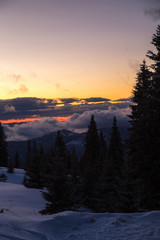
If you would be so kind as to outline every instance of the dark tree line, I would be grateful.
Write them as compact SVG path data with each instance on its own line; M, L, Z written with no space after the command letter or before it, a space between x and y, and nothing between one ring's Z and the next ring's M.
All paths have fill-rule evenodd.
M83 158L79 159L76 155L75 149L73 149L71 153L67 151L67 149L60 131L58 131L55 142L52 148L46 153L42 152L42 148L38 150L35 143L31 147L28 141L28 147L26 163L26 173L24 179L24 185L27 187L40 188L44 188L43 195L47 202L46 208L40 212L44 214L54 213L67 210L77 210L82 204L92 209L97 212L112 211L110 212L120 211L120 205L118 204L120 197L121 170L123 166L123 153L121 140L117 124L116 116L114 117L110 139L108 148L102 132L97 130L96 123L92 114L86 135Z
M6 137L3 126L2 125L0 121L0 166L3 167L7 167L8 165L8 155L7 142Z
M0 121L0 167L7 167L9 173L13 173L14 171L14 167L17 168L21 167L20 166L19 157L18 151L16 151L15 158L13 162L12 159L10 159L8 152L8 150L7 137L6 137L4 129Z

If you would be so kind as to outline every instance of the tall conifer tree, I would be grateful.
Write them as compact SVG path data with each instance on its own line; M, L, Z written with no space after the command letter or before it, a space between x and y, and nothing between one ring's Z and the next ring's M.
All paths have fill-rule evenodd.
M129 160L130 168L134 170L132 171L133 177L133 183L135 181L135 186L134 190L137 197L137 209L160 209L160 204L159 200L160 198L160 191L159 193L160 185L160 144L160 77L160 24L152 38L152 44L155 48L155 52L151 51L147 51L147 55L153 62L150 72L145 62L140 66L140 70L137 76L137 82L133 92L133 102L136 104L132 106L131 123L129 143Z
M16 151L14 161L14 166L15 168L19 168L20 167L19 154L17 150Z
M25 163L24 169L27 170L29 169L31 160L32 151L30 139L29 141L28 139L27 144L27 149Z
M84 202L87 206L96 210L97 202L98 198L97 194L98 196L97 190L98 192L98 185L97 185L99 180L101 165L100 159L99 142L99 138L96 123L94 119L94 117L92 114L91 118L86 135L85 144L84 154L82 162L83 168L83 176L84 182L83 180L84 188Z
M132 168L132 181L134 182L133 187L134 196L137 196L134 200L135 209L146 208L149 203L149 198L146 196L151 194L148 189L148 186L152 167L152 151L153 151L151 142L154 138L154 133L152 130L152 124L153 124L152 120L153 116L152 111L153 106L152 105L152 88L151 73L144 60L142 65L140 65L140 69L137 75L137 81L133 91L133 103L134 103L131 107L132 111L130 116L131 129L130 127L129 150L129 160L128 165L131 170Z
M40 212L43 214L48 214L55 213L71 209L72 205L72 201L70 193L71 189L70 188L68 176L67 160L67 153L66 146L64 142L63 137L60 131L58 131L57 134L53 149L54 150L50 151L50 155L48 161L48 166L45 175L45 188L48 190L42 193L47 202L46 207L45 209Z
M160 135L160 25L159 24L154 35L153 33L153 35L151 44L154 46L155 50L153 51L148 51L147 56L148 58L152 60L152 66L151 64L152 72L152 86L153 90L152 103L152 129L151 127L152 134L152 138L150 141L150 143L153 149L152 154L152 161L153 167L151 173L152 173L151 178L151 183L152 189L151 193L152 197L151 208L154 209L159 209L160 207L160 200L159 202L160 196L160 190L159 192L160 186Z
M1 125L1 121L0 124L0 166L3 167L7 167L8 163L8 155L7 144L6 137L3 126Z
M114 117L113 122L111 134L109 143L109 147L108 158L105 165L103 174L104 174L103 178L104 186L104 193L103 198L105 211L116 212L114 211L119 211L120 207L119 208L120 194L120 184L122 176L123 162L123 151L120 134L118 129L116 117Z
M39 150L37 149L37 145L35 141L34 140L33 145L32 153L31 155L29 167L27 168L26 173L24 179L24 184L26 187L33 188L42 188L43 185L42 182L43 181L41 173L41 164Z

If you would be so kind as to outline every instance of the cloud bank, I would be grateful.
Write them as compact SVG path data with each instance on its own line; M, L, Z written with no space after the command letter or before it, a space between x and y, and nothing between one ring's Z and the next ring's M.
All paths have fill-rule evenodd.
M106 110L98 110L100 109L94 110L84 111L82 114L76 113L71 116L67 121L63 122L58 121L57 119L49 118L44 118L38 121L29 122L21 124L14 124L13 126L5 125L4 126L8 141L20 141L40 137L42 136L58 130L66 129L71 131L80 133L86 131L92 114L94 114L96 123L97 123L98 128L109 128L112 126L113 116L117 116L118 124L120 127L124 127L128 126L128 119L127 115L130 114L130 108L120 108L112 106L111 106Z
M18 98L6 100L0 100L0 121L12 119L38 118L49 117L60 117L71 116L76 113L81 114L86 111L91 111L99 109L100 110L107 110L110 106L114 106L120 108L124 108L128 107L131 103L131 98L123 99L118 99L112 102L107 98L94 97L90 98L80 98L82 99L74 98L49 99L43 98L35 98L27 97L25 98Z
M128 119L127 115L131 113L130 112L131 98L118 99L114 101L110 101L110 99L97 97L99 98L90 97L92 98L84 98L80 99L76 98L49 99L33 98L19 98L7 100L0 100L0 118L1 122L10 120L11 124L4 124L5 131L8 139L8 141L20 141L40 137L55 131L65 129L80 133L86 131L92 114L94 115L98 128L110 128L113 120L113 116L117 116L119 127L128 126ZM67 117L69 116L68 120L64 121L58 121L58 117ZM17 124L18 121L15 121L19 119L19 123Z

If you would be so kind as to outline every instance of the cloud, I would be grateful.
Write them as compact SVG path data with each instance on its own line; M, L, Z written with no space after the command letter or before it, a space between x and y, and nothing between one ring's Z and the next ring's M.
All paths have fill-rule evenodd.
M146 16L150 17L152 20L156 21L160 20L160 7L158 8L156 8L145 10L145 12L144 12Z
M18 89L9 90L9 94L16 94L25 93L29 92L29 90L26 86L25 84L21 84Z
M114 102L131 102L132 100L132 98L130 97L128 98L122 98L114 100Z
M29 122L21 124L16 124L12 126L6 125L4 125L5 131L9 142L10 141L18 141L27 140L33 138L37 138L55 131L65 129L70 130L76 132L84 132L87 130L89 122L90 122L91 115L94 114L96 123L97 123L98 128L110 128L112 125L113 117L116 116L118 121L118 125L121 127L125 127L128 126L128 119L127 115L130 114L130 108L120 109L116 107L112 106L111 106L106 110L100 110L86 111L81 114L79 114L75 113L70 119L64 122L61 122L55 119L51 118L44 118L38 121Z
M71 98L53 99L37 98L26 97L22 98L18 98L6 100L0 100L0 120L16 119L35 118L35 116L39 118L48 117L55 117L59 116L60 117L71 116L75 114L81 114L88 111L103 110L108 110L109 106L114 106L120 109L124 108L128 108L131 104L131 100L130 98L122 99L117 99L119 100L113 102L109 102L107 98L95 98L81 99ZM58 104L63 103L63 106L62 106Z
M4 125L4 129L7 136L7 140L10 141L21 141L30 139L40 137L42 136L58 130L58 129L62 129L60 125L61 123L55 119L51 118L45 118L43 119L38 121L38 120L21 124L15 124L14 126Z
M78 102L76 103L80 102L80 99L76 98L60 98L62 99L58 99L62 102L60 103L67 104L73 103Z
M94 102L96 103L97 102L106 102L107 100L107 102L111 100L107 98L96 97L92 97L90 98L86 98L84 99L86 103L89 102L87 103Z
M86 131L92 114L94 115L96 123L99 128L109 128L112 126L113 118L115 115L117 117L119 126L123 127L128 125L128 119L127 114L128 116L131 112L130 108L119 109L119 108L112 106L111 106L106 110L101 110L85 111L84 113L80 114L74 114L69 120L65 122L65 128L76 132L81 132Z
M21 75L19 74L20 75L16 74L12 74L11 76L11 80L12 78L15 83L16 83L22 80L23 79Z
M56 83L55 85L57 89L60 89L61 85L60 87L60 83Z
M61 103L65 104L76 103L83 104L92 103L107 102L111 100L107 98L96 97L92 97L90 98L80 98L82 99L78 98L63 98L59 99Z
M4 109L5 113L8 113L13 112L11 113L16 112L15 107L12 105L6 105L8 104L4 105Z
M54 109L57 102L57 100L49 99L32 98L27 97L25 98L18 98L6 100L0 100L0 120L17 119L22 118L20 119L27 118L31 118L34 116L32 115L37 115L39 117L45 117L54 116ZM12 112L12 114L5 110L8 109L8 106L12 106L12 110L13 109L16 111Z
M29 91L29 89L24 85L26 84L21 84L19 88L19 92L21 93L25 93Z

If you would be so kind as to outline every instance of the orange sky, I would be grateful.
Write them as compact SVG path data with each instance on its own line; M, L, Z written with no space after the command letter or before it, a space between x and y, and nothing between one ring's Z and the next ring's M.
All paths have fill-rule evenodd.
M14 1L6 1L6 4L0 5L0 27L1 31L0 44L0 98L4 99L20 97L35 97L46 98L77 97L81 98L88 97L105 97L113 99L125 97L129 97L135 82L136 73L140 64L143 60L147 51L151 47L150 43L152 35L155 31L159 20L154 19L146 12L152 9L157 9L160 7L158 1L154 0L136 0L132 1L124 0L119 1L101 0L86 0L78 1L72 0L52 1L48 0L44 1L34 0L18 0Z
M24 118L22 119L14 119L4 120L0 120L1 123L3 124L18 123L31 122L36 120L40 120L43 118ZM66 117L53 117L51 118L56 119L61 122L66 121L72 116L68 116Z

